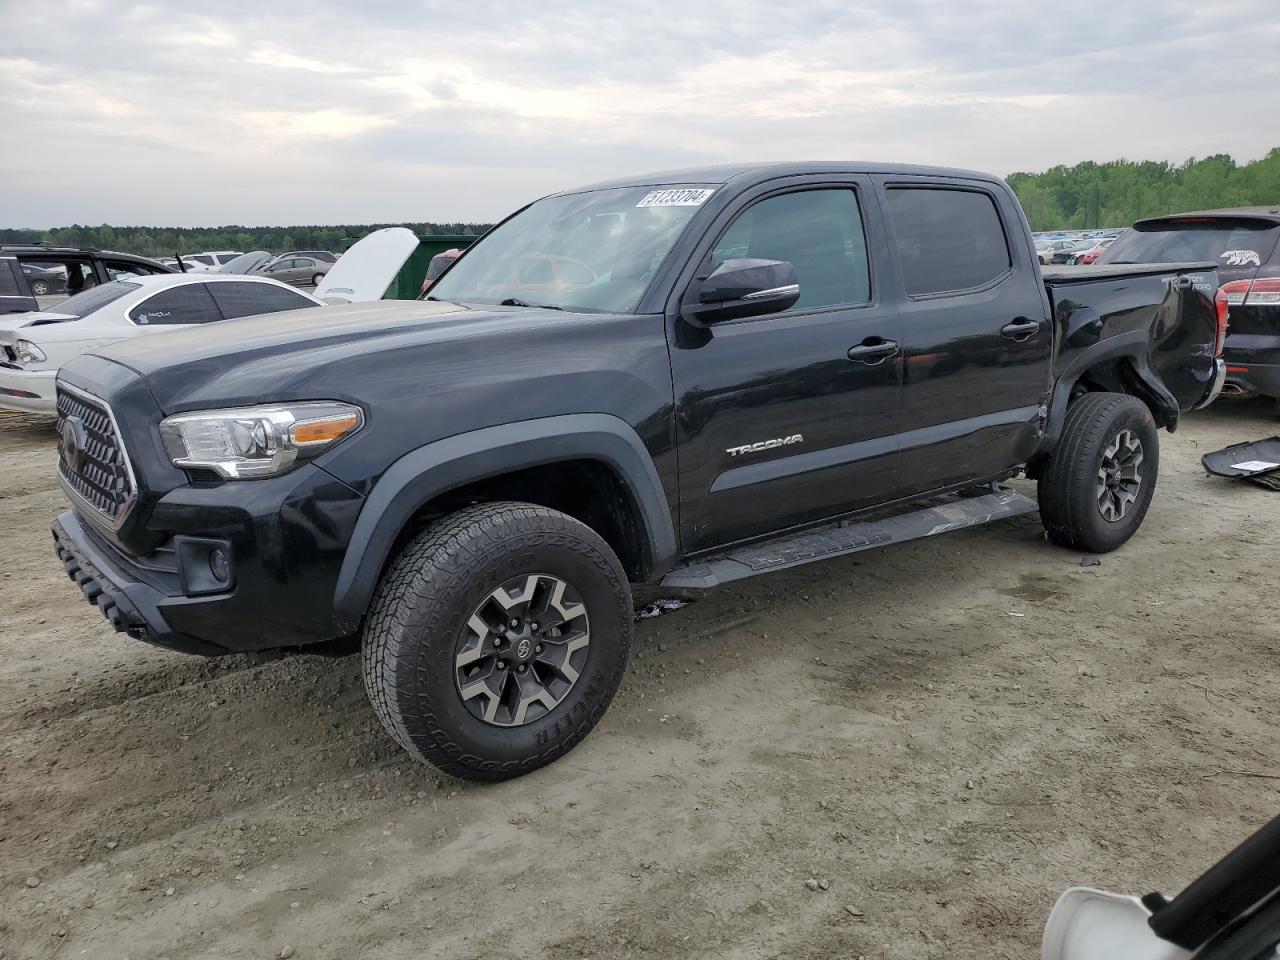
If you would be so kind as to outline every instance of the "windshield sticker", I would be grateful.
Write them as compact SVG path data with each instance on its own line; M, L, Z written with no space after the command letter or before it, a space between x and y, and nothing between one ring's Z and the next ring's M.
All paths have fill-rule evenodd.
M1246 249L1244 250L1227 250L1219 255L1219 259L1226 261L1226 266L1261 266L1261 258L1258 252Z
M679 189L652 190L636 204L636 208L700 206L714 193L714 189L698 188L683 188Z

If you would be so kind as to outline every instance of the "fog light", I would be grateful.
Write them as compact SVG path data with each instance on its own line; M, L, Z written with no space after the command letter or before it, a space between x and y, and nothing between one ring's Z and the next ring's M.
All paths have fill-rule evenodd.
M230 574L228 557L222 548L215 548L209 552L208 561L212 576L220 583L227 583Z

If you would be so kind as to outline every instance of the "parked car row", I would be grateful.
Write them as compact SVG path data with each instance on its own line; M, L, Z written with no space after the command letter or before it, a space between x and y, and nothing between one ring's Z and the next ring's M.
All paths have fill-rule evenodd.
M125 277L172 273L172 269L154 260L123 253L85 248L34 244L30 245L0 245L0 315L44 309L51 305L49 298L63 298L76 295L87 289Z
M174 331L218 321L320 305L316 298L265 277L170 273L136 276L101 284L62 301L53 310L22 313L0 319L0 407L30 413L56 414L55 380L60 367L84 351L139 336Z

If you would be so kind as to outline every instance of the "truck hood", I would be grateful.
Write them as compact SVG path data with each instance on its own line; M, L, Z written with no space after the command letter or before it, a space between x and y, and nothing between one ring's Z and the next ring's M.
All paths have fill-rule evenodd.
M361 378L391 356L403 359L408 351L422 355L422 370L456 357L474 361L478 350L498 349L490 344L516 331L529 334L539 328L584 322L583 315L541 309L472 307L444 301L376 301L310 308L211 324L165 337L143 337L91 349L84 356L104 358L126 366L145 378L166 415L191 409L299 399L359 399L346 393ZM66 372L74 378L74 365Z

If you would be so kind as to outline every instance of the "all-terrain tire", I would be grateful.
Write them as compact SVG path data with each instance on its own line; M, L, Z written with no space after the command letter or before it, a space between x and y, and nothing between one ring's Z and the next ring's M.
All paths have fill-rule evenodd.
M1134 396L1112 393L1087 393L1070 405L1060 440L1038 483L1040 515L1051 540L1070 549L1099 553L1113 551L1130 539L1140 526L1150 506L1158 475L1159 444L1157 427L1148 407ZM1123 515L1104 516L1102 484L1106 483L1109 450L1121 440L1127 449L1134 440L1141 446L1140 480L1134 500L1124 505Z
M412 754L452 775L473 780L501 780L530 772L562 756L587 735L605 711L619 687L626 666L632 634L632 598L627 578L615 553L593 530L563 513L526 503L498 502L468 507L435 522L407 545L386 570L376 590L362 636L362 665L366 689L378 718L397 741ZM589 619L589 642L576 681L555 707L521 725L495 726L475 714L462 697L456 663L461 638L473 613L491 592L514 579L536 574L561 579L575 591Z

